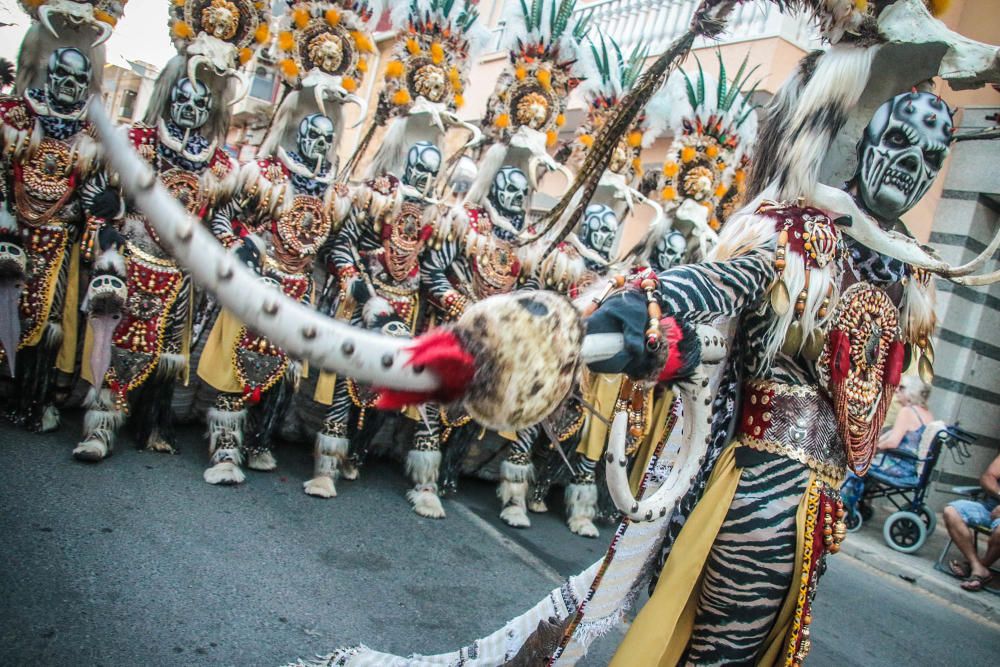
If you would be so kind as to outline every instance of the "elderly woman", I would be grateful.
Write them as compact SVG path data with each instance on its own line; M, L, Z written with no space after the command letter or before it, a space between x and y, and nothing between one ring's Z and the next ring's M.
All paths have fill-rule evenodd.
M882 452L894 450L905 451L917 455L926 424L934 419L926 404L932 388L916 376L904 376L897 389L896 398L899 409L892 427L882 434L877 444L877 451ZM916 459L889 456L877 458L872 470L882 475L894 478L903 484L909 483L916 484L918 480L918 463Z

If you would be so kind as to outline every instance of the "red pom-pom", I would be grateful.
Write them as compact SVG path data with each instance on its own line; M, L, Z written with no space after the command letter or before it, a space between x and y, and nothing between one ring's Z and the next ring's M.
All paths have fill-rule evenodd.
M380 395L375 408L382 410L397 410L410 405L415 405L433 401L446 403L455 401L463 396L475 373L474 358L465 349L452 331L444 328L438 328L418 337L408 349L410 357L406 363L407 367L422 366L439 380L439 387L434 392L415 392L386 389L378 389Z
M243 391L244 401L250 405L255 405L259 403L261 399L261 390L259 386L250 387L252 385L245 385Z
M683 337L683 332L673 317L665 317L660 320L661 328L665 333L665 341L663 341L668 347L668 351L667 360L658 378L658 382L667 382L674 378L681 367L684 361L679 349L679 344Z

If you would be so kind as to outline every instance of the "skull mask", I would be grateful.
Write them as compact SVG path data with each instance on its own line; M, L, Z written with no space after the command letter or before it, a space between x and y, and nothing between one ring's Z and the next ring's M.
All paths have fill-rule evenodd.
M670 230L658 240L654 248L651 260L654 269L658 272L664 271L682 262L687 250L687 242L683 234L675 230Z
M299 125L297 142L299 151L302 158L315 162L322 162L326 157L328 152L333 145L335 130L333 122L327 117L318 113L314 113L303 118Z
M926 192L942 167L952 136L952 113L947 104L935 95L924 92L911 92L896 96L879 107L866 129L858 147L859 163L855 178L864 207L878 218L885 221L894 221L914 206Z
M582 239L585 245L599 254L604 260L609 260L619 224L617 217L613 210L605 205L597 204L591 204L586 208L582 232Z
M180 79L171 90L170 116L173 123L185 130L195 130L204 126L207 121L212 108L212 95L208 88L201 82L191 80L185 77Z
M46 95L50 104L62 107L72 107L83 102L87 98L91 77L91 64L89 60L82 52L75 48L57 48L50 57L48 64L46 88Z
M495 174L489 195L489 199L499 212L506 217L519 222L523 220L525 201L528 194L529 186L527 177L523 171L515 167L504 166Z
M403 178L404 183L416 189L422 194L427 195L430 191L433 183L438 174L442 158L440 150L430 142L421 141L416 143L409 149Z

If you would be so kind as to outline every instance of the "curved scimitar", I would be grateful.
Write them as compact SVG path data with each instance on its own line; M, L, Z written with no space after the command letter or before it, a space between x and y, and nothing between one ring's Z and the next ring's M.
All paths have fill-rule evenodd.
M432 392L440 385L433 373L406 366L410 354L407 350L408 341L363 330L325 316L285 295L274 287L265 287L254 273L240 263L234 255L223 248L204 226L190 216L159 182L154 173L115 129L98 101L93 101L89 109L89 116L106 148L108 159L120 176L122 185L156 230L164 246L198 283L211 292L242 321L265 336L293 357L306 359L319 368L350 376L360 382L388 388L417 392Z

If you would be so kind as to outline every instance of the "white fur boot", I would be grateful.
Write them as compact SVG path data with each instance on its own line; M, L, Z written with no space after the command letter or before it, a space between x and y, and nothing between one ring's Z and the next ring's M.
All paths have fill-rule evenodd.
M571 532L586 537L596 538L600 535L593 521L596 515L598 491L595 483L578 484L574 483L567 486L565 490L565 502L567 509L567 524Z
M114 440L117 432L125 420L125 415L122 411L114 409L110 391L106 389L97 390L92 387L85 400L84 404L87 408L84 419L84 438L75 448L72 453L77 460L91 462L97 462L109 456L113 449Z
M242 462L242 455L240 448L242 441L242 430L246 415L245 410L230 411L213 408L208 411L207 420L209 431L211 466L205 470L203 476L205 481L210 484L239 484L245 480L245 475L239 466Z
M501 465L500 482L497 490L497 494L503 506L500 517L504 522L513 527L522 528L530 527L531 523L527 513L527 498L528 488L534 477L534 467L529 463L516 463L506 459Z
M331 498L337 495L334 483L341 465L348 452L349 442L346 438L337 437L321 432L316 436L314 477L303 484L305 493L312 496L324 498Z
M277 467L277 462L272 453L268 450L251 453L247 458L247 466L254 470L265 472L274 471Z
M437 480L442 456L440 451L435 449L419 450L413 449L408 452L406 464L406 473L414 483L415 487L407 492L407 498L418 515L430 518L445 518L445 513L438 492Z

